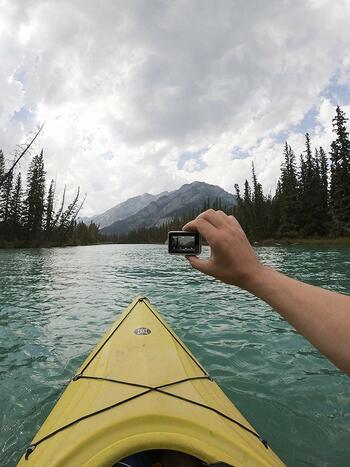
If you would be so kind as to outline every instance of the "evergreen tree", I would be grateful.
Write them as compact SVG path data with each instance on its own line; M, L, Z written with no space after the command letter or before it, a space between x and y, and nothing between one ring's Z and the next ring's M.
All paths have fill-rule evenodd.
M45 224L44 228L46 233L48 237L52 231L54 218L54 212L55 190L55 184L54 180L51 180L46 202L45 219Z
M323 219L319 201L321 186L320 165L318 153L313 154L311 147L310 137L308 133L305 134L305 147L304 155L300 155L299 192L299 230L301 234L306 236L321 235L325 233L325 229L323 225Z
M239 186L236 182L236 184L234 184L235 193L236 193L237 206L241 206L242 204L242 200Z
M0 188L0 239L12 242L25 240L31 245L49 241L59 245L68 244L78 244L82 242L84 236L86 243L94 243L99 240L98 227L94 224L85 228L79 227L75 220L83 204L79 199L79 188L72 202L65 209L66 191L64 189L61 205L56 213L54 208L55 192L55 184L52 180L45 203L45 174L43 158L43 151L32 159L27 175L27 186L25 199L23 199L22 179L19 173L13 187L13 169L5 173L5 160L2 152L0 150L0 176L3 182Z
M7 224L9 220L10 210L10 204L12 191L13 181L13 174L11 171L7 176L0 188L0 223L1 221L5 224Z
M326 163L327 167L327 160L321 160L324 156L315 148L312 181L312 190L310 193L310 199L309 203L310 209L313 209L312 223L311 224L312 230L311 234L314 235L322 236L326 235L328 230L327 217L327 180L323 179L325 175L327 178L327 171L324 175L323 171L325 167L320 168ZM324 151L321 147L320 151Z
M10 202L10 210L9 223L12 227L15 238L20 234L20 229L22 225L23 219L23 196L22 183L21 172L17 176L14 188L12 194Z
M242 227L248 236L250 237L252 233L252 199L251 188L247 179L246 181L245 179L244 188L242 212L242 223L240 219L239 222L241 223Z
M304 152L305 156L304 179L303 196L301 200L301 208L303 220L303 224L301 227L302 233L307 236L316 234L317 229L315 217L315 208L318 203L317 182L316 177L317 169L311 148L310 137L308 133L305 134L305 142L306 148Z
M282 190L281 186L281 182L282 181L278 180L276 188L275 196L272 197L271 202L271 217L269 231L269 238L275 238L281 236L279 231L281 222L281 194Z
M3 212L4 192L2 185L1 187L1 182L3 179L5 172L5 159L2 150L0 150L0 228L1 228L0 232L0 236L3 235L5 225L2 225L3 221Z
M5 160L4 155L2 150L0 148L0 186L1 184L1 180L3 179L5 172Z
M254 163L252 163L252 184L253 188L252 195L252 238L257 239L261 239L265 238L267 225L266 221L265 202L262 186L258 181L256 175L255 170Z
M27 179L26 217L26 227L30 238L38 239L43 228L44 208L45 182L45 174L43 158L43 150L41 153L33 158L29 168Z
M328 162L326 153L322 147L319 147L319 159L320 181L321 186L320 189L320 197L321 213L323 229L325 234L329 232L329 202L328 171Z
M295 154L290 146L286 141L284 149L284 161L281 167L281 177L276 192L280 218L280 223L278 231L278 236L295 237L298 235L299 227L299 197L297 171L296 165Z
M251 190L251 188L247 179L245 180L244 189L244 197L243 197L245 205L250 205L252 201Z
M350 145L349 134L346 127L347 117L338 105L336 109L336 114L333 120L333 130L336 135L336 139L332 142L330 155L331 163L330 198L330 202L332 218L332 230L334 234L341 235L350 235Z

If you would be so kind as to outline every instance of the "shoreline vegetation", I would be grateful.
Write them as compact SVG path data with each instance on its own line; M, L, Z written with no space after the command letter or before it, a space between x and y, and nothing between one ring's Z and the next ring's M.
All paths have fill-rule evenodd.
M174 211L171 220L157 226L146 226L121 234L102 235L95 223L86 224L76 220L86 197L81 202L79 187L70 203L66 203L66 187L58 201L56 191L56 183L52 179L47 190L43 150L32 158L24 184L20 171L13 170L17 162L9 165L0 149L0 248L31 248L85 245L111 243L130 244L164 244L169 230L181 230L182 226L202 212L210 208L222 211L237 218L252 244L261 246L296 245L350 246L350 140L346 125L349 120L338 105L332 122L335 139L331 142L329 156L322 147L312 149L310 135L305 134L305 148L298 161L291 146L286 142L284 148L284 159L274 195L264 193L262 185L257 178L253 163L251 181L245 180L243 192L235 183L236 204L227 205L219 198L202 200L202 206L193 206L188 212L177 215L181 210Z
M297 238L268 239L252 242L253 246L258 247L266 247L307 246L314 247L312 246L329 247L350 247L350 236L348 237L337 237ZM164 242L157 241L145 242L119 242L107 241L79 243L68 242L62 243L56 242L48 243L44 243L12 241L8 241L0 240L0 250L5 249L23 249L46 248L57 248L83 246L105 245L122 244L145 244L164 245Z
M81 201L80 188L76 189L72 199L68 202L67 189L65 185L62 195L58 197L56 191L56 182L52 179L47 190L46 172L44 165L44 154L43 150L32 158L25 177L23 177L21 172L15 170L16 164L23 154L11 165L5 160L4 153L0 150L0 248L12 248L62 246L68 244L82 244L100 241L99 228L94 224L86 225L82 223L77 223L76 219L85 201L86 194Z
M338 237L332 238L328 237L308 238L303 238L267 239L255 242L252 242L254 246L308 246L322 246L329 247L336 246L334 247L349 246L350 248L350 236L348 237Z

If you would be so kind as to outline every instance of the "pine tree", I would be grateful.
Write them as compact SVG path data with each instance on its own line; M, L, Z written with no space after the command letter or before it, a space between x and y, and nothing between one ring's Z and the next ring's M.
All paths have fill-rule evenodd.
M315 234L315 220L314 216L315 214L314 210L315 206L315 195L314 191L315 185L315 176L316 168L311 149L310 137L308 133L306 133L305 138L305 142L306 148L304 152L305 154L304 188L303 192L303 196L301 204L301 210L303 214L303 223L302 230L303 234L307 236Z
M241 196L239 185L237 183L233 185L235 190L236 196L236 203L233 207L233 211L232 211L234 216L240 223L243 227L243 200Z
M7 176L0 188L0 223L1 221L5 224L8 224L10 211L10 203L13 184L13 172L10 172Z
M349 134L346 127L347 117L338 105L336 109L336 114L333 120L333 130L336 135L336 139L332 142L330 155L331 161L330 199L330 203L332 218L332 232L337 235L350 235L350 145Z
M275 194L272 198L271 203L271 219L269 231L269 235L272 239L280 236L281 214L281 194L282 190L281 186L281 182L282 181L278 180Z
M43 150L42 152L34 157L29 168L27 180L26 216L26 227L30 238L35 239L39 238L43 227L44 207L45 183L45 174L43 158Z
M304 220L303 217L304 213L302 207L303 200L304 196L305 176L306 169L303 154L300 154L299 160L299 164L297 172L298 190L298 205L299 209L297 217L298 229L299 232L301 232L304 224Z
M322 217L322 223L324 230L325 234L327 234L329 230L329 198L328 175L328 162L326 153L321 146L319 149L319 159L320 181L321 186L320 193L320 201Z
M242 212L242 222L240 221L241 224L248 237L251 237L252 233L252 199L251 188L247 179L246 181L245 179L244 188Z
M10 211L9 222L13 230L15 238L20 234L20 229L22 225L23 219L23 196L22 183L21 172L17 176L14 188L11 196L10 207Z
M6 227L3 221L2 203L3 199L3 190L1 186L2 181L5 173L5 161L4 156L2 150L0 150L0 239L4 237L5 237L6 232Z
M236 195L237 205L239 205L243 202L242 201L239 185L237 183L233 185L235 186L234 187Z
M266 220L265 203L262 186L258 181L255 171L254 163L252 163L252 185L253 189L252 194L252 235L255 240L265 238L266 234Z
M322 146L319 151L315 148L314 157L314 171L312 181L312 200L310 203L310 207L313 211L312 235L325 236L328 232L328 210L327 206L328 202L327 200L328 196L327 177L327 162Z
M300 211L299 216L299 228L301 233L306 236L322 235L326 233L323 224L322 215L319 200L321 185L320 166L318 152L316 151L314 155L311 148L310 136L306 132L305 139L305 144L306 148L304 152L305 156L301 155L300 162L299 189L299 207Z
M5 172L5 161L3 152L0 149L0 183L4 176ZM4 194L0 184L0 223L3 222L3 211L2 206L3 202L3 198Z
M297 237L299 229L298 225L299 209L299 201L298 184L295 154L290 146L286 141L284 149L284 161L281 167L281 176L280 181L277 187L276 196L277 194L280 213L280 224L278 234L279 236L290 237Z
M55 190L55 184L54 180L51 180L46 202L45 217L45 223L44 227L45 233L49 236L51 232L53 227L54 213Z
M0 183L5 173L5 161L3 152L0 148Z

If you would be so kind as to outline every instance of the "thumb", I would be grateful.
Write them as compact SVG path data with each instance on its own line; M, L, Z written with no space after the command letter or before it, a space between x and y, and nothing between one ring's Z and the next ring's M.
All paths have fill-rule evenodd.
M211 269L209 261L201 259L196 256L186 256L186 258L190 263L193 268L198 270L203 273L208 274L210 274L210 269Z

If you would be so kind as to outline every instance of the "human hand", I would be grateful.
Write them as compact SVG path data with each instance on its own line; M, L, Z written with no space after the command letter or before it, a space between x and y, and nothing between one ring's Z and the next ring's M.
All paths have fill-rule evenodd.
M197 218L187 223L182 230L191 231L197 231L206 239L211 249L211 253L209 259L205 260L194 256L186 256L192 267L206 274L214 277L226 283L238 286L248 290L263 271L264 267L259 261L242 228L237 220L232 215L228 216L223 211L216 211L210 209L196 216Z

